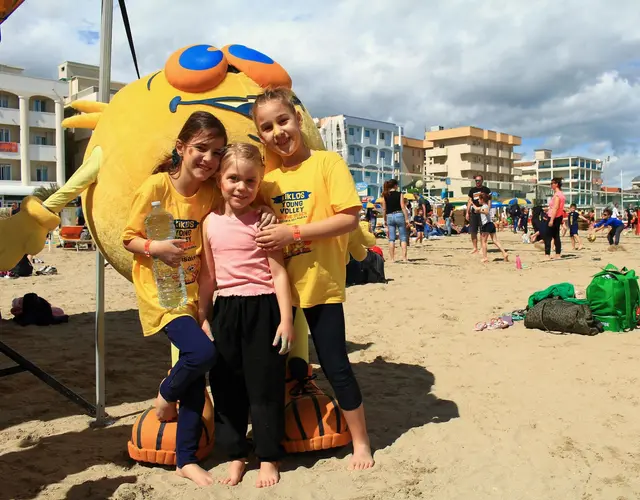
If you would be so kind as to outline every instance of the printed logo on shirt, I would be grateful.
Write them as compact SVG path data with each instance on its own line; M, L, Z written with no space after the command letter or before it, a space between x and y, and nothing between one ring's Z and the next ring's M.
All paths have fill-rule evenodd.
M298 255L309 253L311 252L311 241L301 241L299 242L295 242L291 244L286 246L283 250L284 258L285 260Z
M186 253L181 262L185 277L185 285L197 282L200 268L200 258L193 254L197 248L199 241L199 222L194 220L184 219L176 219L174 222L176 233L175 239L186 240L183 248ZM192 251L190 255L188 251Z
M308 215L308 210L307 203L312 193L308 191L292 191L273 197L272 199L278 219L285 222L307 219Z

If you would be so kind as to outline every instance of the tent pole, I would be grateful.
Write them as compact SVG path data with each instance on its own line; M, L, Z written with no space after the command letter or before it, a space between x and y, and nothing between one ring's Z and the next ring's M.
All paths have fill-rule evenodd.
M95 333L96 377L96 425L102 425L106 424L105 397L105 342L104 319L104 276L105 258L98 249L96 255L96 314ZM101 27L98 99L98 101L108 103L110 99L111 58L112 42L113 14L113 0L102 0Z

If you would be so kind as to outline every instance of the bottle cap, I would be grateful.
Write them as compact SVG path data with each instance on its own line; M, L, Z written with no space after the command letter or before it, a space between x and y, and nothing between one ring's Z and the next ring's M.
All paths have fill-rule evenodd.
M161 206L161 202L159 201L154 201L151 203L152 207L159 207Z

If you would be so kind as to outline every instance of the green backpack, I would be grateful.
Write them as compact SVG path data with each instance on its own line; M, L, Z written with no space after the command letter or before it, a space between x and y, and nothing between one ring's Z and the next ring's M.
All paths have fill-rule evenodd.
M635 329L638 322L637 309L640 305L640 294L637 277L635 271L624 268L620 270L612 264L608 264L603 270L594 276L586 292L588 302L593 314L603 325L605 330L619 332Z

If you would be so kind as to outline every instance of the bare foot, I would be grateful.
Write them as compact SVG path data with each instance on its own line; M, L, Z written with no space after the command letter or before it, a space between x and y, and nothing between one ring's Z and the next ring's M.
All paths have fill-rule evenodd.
M484 259L482 259L481 262L486 264L487 263L490 261L486 258Z
M199 466L198 464L192 463L193 464L188 464L181 468L176 468L177 475L183 478L190 479L199 486L203 487L208 486L213 484L213 479L210 474Z
M357 448L354 447L354 451L353 455L350 460L348 468L350 470L362 470L369 469L373 467L375 463L371 451L370 446L366 445L362 445Z
M159 391L158 393L155 405L155 410L158 420L163 421L169 421L176 420L177 416L177 407L176 403L168 402L162 396Z
M245 458L240 460L234 460L229 464L228 472L226 477L217 481L222 484L233 486L237 485L242 479L244 475L246 466L246 462Z
M271 487L278 483L280 479L279 467L277 462L261 462L260 468L256 482L256 487L259 488Z
M473 250L469 253L472 254L472 255L478 253L478 250L476 249Z
M509 257L508 253L505 253L504 256L504 262L509 262Z

